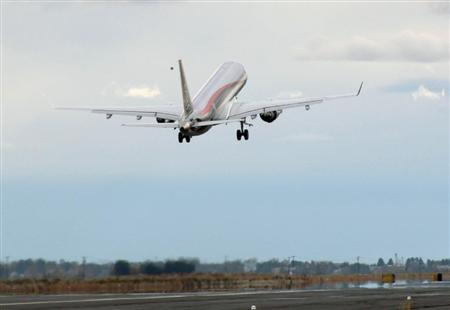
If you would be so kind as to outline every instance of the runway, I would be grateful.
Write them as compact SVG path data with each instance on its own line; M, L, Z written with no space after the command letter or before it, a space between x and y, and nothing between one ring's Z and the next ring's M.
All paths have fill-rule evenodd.
M128 310L141 309L206 309L210 310L229 309L250 309L253 304L258 309L392 309L450 309L450 285L429 285L429 286L381 288L369 289L365 288L318 290L261 291L243 292L213 292L170 294L101 294L91 295L87 294L77 295L0 296L0 309L124 309Z

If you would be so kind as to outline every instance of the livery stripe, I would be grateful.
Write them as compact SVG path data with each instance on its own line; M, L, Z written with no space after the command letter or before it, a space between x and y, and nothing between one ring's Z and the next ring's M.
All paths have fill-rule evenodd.
M219 98L228 90L233 87L238 83L241 81L239 80L232 82L225 85L220 88L215 92L213 94L208 101L207 105L202 109L201 113L204 115L208 114L210 112L217 100Z

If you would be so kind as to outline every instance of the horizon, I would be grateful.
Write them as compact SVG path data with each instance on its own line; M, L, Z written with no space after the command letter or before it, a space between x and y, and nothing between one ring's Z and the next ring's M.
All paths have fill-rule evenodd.
M400 266L404 265L407 259L416 258L422 259L425 263L428 261L434 261L434 262L447 260L450 258L442 258L432 259L418 256L404 257L403 256L399 257L397 262L395 262L395 256L391 257L380 257L374 261L370 262L362 260L358 261L356 257L354 261L337 261L325 259L323 260L304 260L296 259L290 260L290 257L280 258L274 257L269 259L263 260L254 257L244 258L233 258L221 261L205 261L198 257L189 257L181 256L176 258L168 258L148 259L137 261L118 258L112 260L98 261L92 261L87 258L89 257L83 257L79 260L59 259L29 258L24 258L14 259L8 258L8 260L0 261L0 263L9 264L20 261L32 260L34 261L39 260L43 260L47 262L53 262L60 263L61 261L73 263L83 263L83 259L85 258L84 263L101 264L113 264L118 261L126 261L132 264L137 264L149 262L160 263L158 262L177 261L197 261L201 264L224 264L230 262L237 262L235 261L244 262L254 260L259 263L275 260L279 262L289 261L294 262L329 262L335 264L343 264L347 263L352 264L356 264L377 265L378 259L382 258L385 264L391 259L393 260L395 266Z

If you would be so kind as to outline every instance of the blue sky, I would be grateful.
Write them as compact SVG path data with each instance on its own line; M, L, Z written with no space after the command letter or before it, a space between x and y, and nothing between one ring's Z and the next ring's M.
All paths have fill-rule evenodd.
M122 258L133 260L195 256L207 261L255 257L262 259L295 255L300 259L355 260L374 262L378 257L411 256L438 258L449 257L449 192L448 15L445 6L434 4L135 4L6 4L4 8L2 151L3 194L2 257L18 258L79 259L86 255L89 260L100 261ZM120 127L127 117L105 120L104 116L51 110L52 106L120 106L179 104L181 95L177 72L168 70L182 57L192 95L222 61L233 60L243 63L250 78L239 100L261 99L299 93L308 96L354 92L362 79L366 82L361 97L314 106L307 112L302 109L286 111L271 125L256 119L248 142L235 142L236 125L220 126L187 144L179 145L173 130ZM130 96L130 88L140 90Z

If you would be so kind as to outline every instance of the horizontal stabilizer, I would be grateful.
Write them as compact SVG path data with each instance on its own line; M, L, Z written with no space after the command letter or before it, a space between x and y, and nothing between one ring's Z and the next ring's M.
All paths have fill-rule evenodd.
M239 119L232 119L228 120L221 120L203 121L195 123L194 124L192 127L196 127L211 126L217 125L230 123L235 122L240 122L243 120Z
M179 128L179 127L178 123L129 123L127 124L122 124L122 126L131 127L144 127L163 128Z

